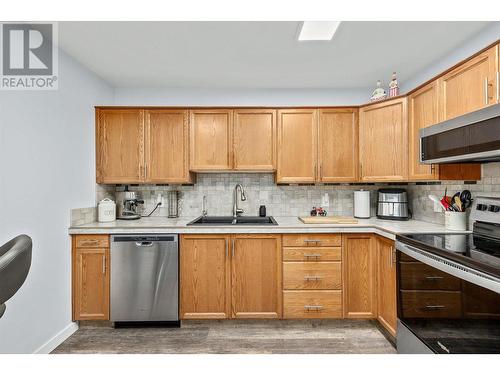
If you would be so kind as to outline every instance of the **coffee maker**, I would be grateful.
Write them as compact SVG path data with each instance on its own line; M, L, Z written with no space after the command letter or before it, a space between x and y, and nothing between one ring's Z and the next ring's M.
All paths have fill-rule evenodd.
M124 191L116 192L117 215L117 219L126 220L135 220L140 219L141 215L137 212L138 204L144 204L144 200L138 198L137 192L129 191L127 184Z

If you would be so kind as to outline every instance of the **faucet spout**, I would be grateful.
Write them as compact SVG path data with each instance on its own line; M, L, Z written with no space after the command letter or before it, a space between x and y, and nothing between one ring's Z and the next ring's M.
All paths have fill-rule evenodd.
M234 189L233 204L233 218L235 218L241 215L244 211L244 210L238 207L238 190L240 190L241 196L241 201L246 201L246 195L244 190L241 184L237 184Z

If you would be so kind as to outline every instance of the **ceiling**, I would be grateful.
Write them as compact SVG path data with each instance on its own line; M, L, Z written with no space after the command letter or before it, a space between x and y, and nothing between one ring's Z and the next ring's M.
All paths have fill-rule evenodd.
M345 88L372 87L377 80L389 81L392 71L397 71L399 80L407 80L429 64L445 55L488 26L489 22L343 22L330 42L298 42L297 37L302 22L59 22L59 43L64 50L115 87L252 88Z

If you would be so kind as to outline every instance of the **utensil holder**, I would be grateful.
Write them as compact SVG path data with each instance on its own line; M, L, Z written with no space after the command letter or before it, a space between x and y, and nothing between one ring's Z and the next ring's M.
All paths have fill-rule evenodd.
M178 216L178 191L174 190L172 190L168 192L168 217L171 218L177 218Z
M467 223L466 212L445 211L445 228L448 230L452 230L463 231L467 230Z

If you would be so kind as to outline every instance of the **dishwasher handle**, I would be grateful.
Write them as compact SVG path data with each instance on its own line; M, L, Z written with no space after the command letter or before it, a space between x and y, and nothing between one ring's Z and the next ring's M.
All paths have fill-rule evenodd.
M135 245L139 247L152 247L154 243L151 241L142 241L140 242L135 242Z

